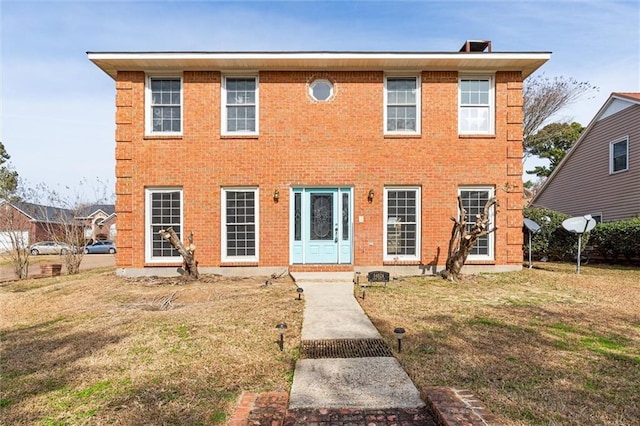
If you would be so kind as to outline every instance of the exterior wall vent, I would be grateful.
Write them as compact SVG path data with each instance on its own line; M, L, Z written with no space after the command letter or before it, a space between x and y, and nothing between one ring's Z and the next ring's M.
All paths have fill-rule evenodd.
M460 49L459 52L468 53L472 53L483 52L487 51L489 54L491 51L491 40L467 40Z

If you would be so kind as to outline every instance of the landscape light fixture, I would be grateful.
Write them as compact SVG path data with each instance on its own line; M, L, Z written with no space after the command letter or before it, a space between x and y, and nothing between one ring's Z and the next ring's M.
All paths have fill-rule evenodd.
M274 202L278 202L279 198L279 190L277 189L275 189L273 194L273 198Z
M286 323L280 323L276 325L276 329L278 329L279 333L279 346L281 351L283 351L284 343L284 335L286 331L287 327Z
M397 339L398 343L398 352L401 352L402 348L402 340L405 333L405 329L401 327L398 327L394 329L394 333Z
M297 287L296 291L298 294L298 298L296 299L301 300L302 293L304 292L303 288L299 287Z
M372 202L374 197L374 190L372 189L370 189L368 193L368 194L367 198L369 202Z
M362 289L362 297L363 301L365 299L366 289L366 283L364 283L361 285Z

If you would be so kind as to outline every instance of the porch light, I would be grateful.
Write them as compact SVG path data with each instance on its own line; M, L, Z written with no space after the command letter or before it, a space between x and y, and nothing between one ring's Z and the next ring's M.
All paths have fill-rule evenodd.
M396 337L398 344L398 352L401 352L402 348L402 340L404 336L405 332L405 329L401 327L398 327L394 329L394 333Z
M276 325L276 329L278 330L279 334L279 346L281 351L283 351L284 341L284 335L286 331L287 327L286 323L280 323Z
M275 189L273 194L273 198L274 202L278 202L279 198L279 190L277 189Z
M301 300L302 293L304 292L303 288L299 287L297 287L296 291L298 294L298 298L296 299Z
M367 198L369 202L372 202L374 197L374 190L372 189L370 189L368 193L368 194Z

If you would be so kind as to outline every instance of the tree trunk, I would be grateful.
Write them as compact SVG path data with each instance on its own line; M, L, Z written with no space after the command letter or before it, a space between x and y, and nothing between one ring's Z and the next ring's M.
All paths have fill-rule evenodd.
M195 280L199 278L199 274L194 256L196 246L193 243L193 232L188 236L189 242L188 248L184 246L173 229L168 227L166 230L160 230L159 233L163 239L166 239L180 254L183 258L183 278L190 280Z
M490 222L490 211L493 206L498 204L495 198L489 199L485 205L482 214L477 215L474 225L469 229L467 229L467 212L463 207L461 198L458 196L459 218L451 217L453 223L451 237L449 242L448 253L445 270L442 273L443 278L453 281L459 280L461 275L461 270L464 265L469 254L479 238L495 231L497 228L488 229Z

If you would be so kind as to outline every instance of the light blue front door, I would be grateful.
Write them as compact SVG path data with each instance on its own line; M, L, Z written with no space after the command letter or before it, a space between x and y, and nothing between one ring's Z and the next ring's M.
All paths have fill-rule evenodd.
M293 190L292 253L293 263L316 264L339 264L351 263L352 245L351 188L302 188Z

